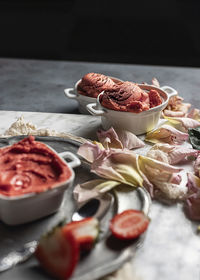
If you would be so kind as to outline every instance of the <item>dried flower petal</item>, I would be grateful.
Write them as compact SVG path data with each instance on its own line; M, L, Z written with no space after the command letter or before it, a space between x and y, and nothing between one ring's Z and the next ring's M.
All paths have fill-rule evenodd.
M89 162L91 163L97 158L101 155L104 150L105 149L96 143L96 144L90 142L86 142L86 143L80 146L77 153L79 155L85 159Z
M200 155L199 155L196 160L194 164L194 168L195 174L196 176L200 177Z
M97 135L99 140L106 149L112 148L121 149L125 148L130 149L139 148L144 146L145 145L142 140L140 140L137 136L130 132L125 130L119 130L115 131L112 127L110 129L106 131L102 130L98 130Z
M109 180L97 179L96 179L80 184L76 185L73 192L75 200L78 202L76 203L83 203L89 200L90 199L97 197L117 186L121 183L118 182Z
M186 117L191 118L200 122L200 110L195 108L191 110L186 116Z
M179 117L165 117L169 122L176 125L176 124L180 124L185 132L187 132L189 128L195 128L199 126L200 126L200 122L191 118L181 117L183 118Z
M105 149L114 148L118 149L122 149L123 147L123 146L115 130L111 127L110 129L106 131L102 130L98 130L97 133L98 138L100 142L101 142Z
M111 150L105 150L104 153L93 162L91 166L91 171L95 173L101 177L113 180L119 181L119 182L133 186L142 186L143 179L139 173L137 163L137 156L135 153L125 150L117 151L119 150L115 150L109 149Z
M180 163L180 162L189 160L188 156L189 157L194 156L192 157L197 157L197 156L199 152L198 151L191 148L189 148L181 146L177 146L166 144L156 144L148 151L147 156L163 162L165 162L169 164L175 164Z
M174 112L179 111L177 112L181 112L185 115L184 116L187 114L188 110L191 106L191 104L189 103L183 103L183 98L177 95L172 97L171 97L165 110L164 111L164 115L166 115L165 112L166 110Z
M185 208L186 212L190 219L195 220L200 220L200 178L197 177L191 173L188 173L188 184L189 194L185 202Z
M117 130L117 133L120 140L122 142L123 148L126 148L130 150L133 149L140 148L145 146L144 142L140 139L134 134L128 131L124 130Z
M144 186L153 186L153 196L155 196L155 194L164 196L170 199L183 199L187 193L185 173L181 173L182 168L177 168L165 163L146 157L142 156L139 156L138 160L138 164L141 174L145 174Z
M163 143L163 142L171 144L180 144L185 141L188 140L188 134L182 132L178 130L171 126L167 125L163 125L157 129L148 133L147 134L145 140L146 141L154 143Z
M158 87L160 87L160 84L158 80L156 80L158 79L154 77L152 80L152 85Z
M185 113L181 111L174 111L165 109L163 112L164 116L171 117L184 117L185 115Z

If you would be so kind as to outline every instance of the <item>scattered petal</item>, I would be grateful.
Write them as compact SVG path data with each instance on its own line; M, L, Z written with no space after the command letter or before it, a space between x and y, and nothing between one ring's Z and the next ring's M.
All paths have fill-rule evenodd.
M188 110L191 106L191 104L189 103L183 103L183 98L177 95L172 97L171 97L165 110L164 111L164 115L166 115L165 112L167 110L173 112L179 111L177 112L182 112L184 116L187 114Z
M73 192L75 200L76 200L78 204L84 203L90 199L97 197L98 197L104 193L119 185L120 183L115 181L99 179L95 179L81 184L76 185Z
M194 164L194 168L195 174L196 176L200 177L200 155L199 155L196 160Z
M160 87L160 84L158 80L156 80L158 79L154 77L152 80L152 85L158 87Z
M163 182L155 186L159 189L160 193L159 192L155 195L158 197L163 197L167 199L174 200L184 200L187 194L187 189L186 185L187 183L186 179L186 174L182 173L184 174L179 175L181 179L181 184L176 184L172 182Z
M128 131L123 130L119 131L118 129L117 133L120 140L122 142L123 148L126 148L130 150L133 149L140 148L145 146L144 142L141 140L134 134Z
M165 147L167 148L168 146L171 147L171 145L165 144L156 144L148 151L146 156L157 160L163 162L170 164L169 163L169 153L172 149L169 148L169 150L165 149Z
M139 173L138 167L137 164L137 156L135 153L125 150L119 150L121 151L111 149L110 150L106 150L92 163L91 167L91 171L95 173L99 176L105 178L118 181L119 182L129 185L137 187L138 186L142 186L143 179Z
M151 158L139 155L138 162L140 170L141 170L141 167L143 173L146 174L146 172L143 172L145 169L146 168L150 168L150 172L151 170L152 174L157 175L160 177L159 180L166 180L171 179L172 174L180 172L183 169L181 168L175 167L171 165L161 162L157 160L151 159ZM158 171L161 171L163 176L158 175L161 173Z
M104 150L105 149L100 146L102 145L95 144L90 142L86 142L86 143L80 146L77 153L79 155L85 159L89 162L91 163L103 153Z
M178 130L171 126L167 125L163 125L157 129L148 133L147 134L145 140L146 141L153 143L159 143L159 142L163 143L163 142L171 144L180 144L187 140L188 140L188 134L182 132Z
M191 157L197 157L199 153L198 151L191 148L189 148L181 146L177 146L166 144L156 144L147 152L147 156L166 163L171 164L176 164L184 161L191 160Z
M170 117L165 117L170 123L175 124L181 124L181 125L185 132L187 132L189 128L195 128L199 126L200 126L200 122L191 118L181 117L183 118L179 117L174 118Z
M164 116L171 117L184 117L185 115L185 113L181 111L174 111L165 109L163 112Z
M192 173L190 173L192 172L188 173L188 185L187 183L188 191L189 195L197 192L200 191L200 178L196 176Z
M185 113L186 115L188 111L191 106L191 104L189 103L183 103L179 106L179 110Z
M111 127L110 129L106 131L102 130L98 130L97 133L98 138L100 142L101 142L105 149L114 148L118 149L122 149L123 147L123 146L115 130Z
M125 148L130 149L139 148L144 146L145 145L142 140L140 140L137 136L132 133L128 131L123 130L119 130L115 131L112 127L110 129L106 131L102 130L98 130L97 135L99 140L106 149L112 148L121 149Z
M191 118L200 122L200 110L195 108L193 109L188 113L186 117Z
M185 207L186 213L190 219L195 220L200 220L200 178L197 177L191 173L188 173L188 184L189 194L185 202Z
M169 199L183 199L187 193L185 173L181 173L182 169L181 168L177 168L165 163L146 157L142 156L139 156L138 161L139 168L141 173L145 175L144 186L153 186L153 196L163 196Z

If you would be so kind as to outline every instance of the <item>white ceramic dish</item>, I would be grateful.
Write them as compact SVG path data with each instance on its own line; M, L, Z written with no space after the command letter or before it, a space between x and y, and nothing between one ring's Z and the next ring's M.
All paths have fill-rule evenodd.
M77 81L74 87L75 88L66 88L64 91L65 96L68 98L72 99L77 100L79 105L78 108L80 112L80 113L84 114L88 114L88 110L86 108L87 104L88 104L92 103L96 101L96 98L86 96L79 93L77 87L78 89L78 86L81 81L81 79ZM108 76L112 79L117 81L121 82L123 81L114 77Z
M154 129L159 121L161 112L167 105L170 97L177 95L177 91L169 86L164 86L160 88L154 86L143 84L138 84L139 87L144 90L149 90L154 89L158 91L163 100L162 104L146 111L140 113L136 113L119 111L111 110L104 107L100 104L99 97L103 92L99 94L96 103L92 103L87 105L87 109L92 115L97 116L101 116L102 127L106 130L112 127L120 129L128 130L137 135L143 134Z
M0 194L0 220L5 223L9 225L17 225L27 223L49 215L56 212L60 207L63 201L64 196L66 189L70 187L73 183L75 175L74 174L73 168L80 165L80 161L73 153L69 152L57 153L55 150L48 146L58 157L60 157L63 162L68 165L69 169L71 170L71 174L70 178L63 182L56 185L52 188L40 193L31 193L23 195L10 197ZM64 159L72 160L67 163Z

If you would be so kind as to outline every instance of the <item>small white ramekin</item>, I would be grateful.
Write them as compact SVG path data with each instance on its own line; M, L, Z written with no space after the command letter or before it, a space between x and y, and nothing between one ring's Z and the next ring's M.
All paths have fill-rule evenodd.
M78 101L78 108L80 113L85 114L89 114L87 109L86 108L87 104L89 104L95 102L96 102L96 98L92 97L90 97L83 95L78 92L78 86L81 81L81 79L77 81L74 87L75 88L68 88L64 89L64 93L67 98L73 99ZM115 81L117 81L121 82L123 81L119 79L114 77L108 76L110 78Z
M150 131L154 129L158 123L160 116L161 112L167 105L170 97L177 95L177 91L169 86L164 86L160 88L153 86L145 84L137 84L141 89L149 91L149 90L154 89L159 93L163 100L162 104L143 112L137 113L128 112L111 110L104 107L100 104L99 97L103 92L99 94L97 98L96 103L92 103L87 105L87 109L92 115L97 116L101 116L102 127L106 130L112 127L126 130L130 131L136 135L140 135Z
M72 186L75 176L73 168L80 165L80 161L73 153L69 152L57 153L55 150L48 146L69 168L71 172L71 176L65 181L61 183L53 185L53 188L44 191L39 193L30 193L23 195L10 197L0 194L0 220L6 224L11 225L17 225L22 224L36 220L49 215L56 212L60 207L63 201L64 196L66 189ZM72 160L67 163L64 159Z

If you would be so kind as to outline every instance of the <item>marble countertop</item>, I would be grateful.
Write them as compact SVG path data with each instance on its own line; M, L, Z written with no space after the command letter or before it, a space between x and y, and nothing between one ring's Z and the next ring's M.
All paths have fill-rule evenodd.
M157 77L161 84L171 86L178 90L180 95L184 97L186 102L192 103L195 107L200 108L200 97L199 93L200 89L200 69L190 68L165 67L149 66L91 63L45 61L4 59L0 59L0 133L2 133L19 117L23 114L26 121L30 121L37 125L39 128L46 127L62 132L70 132L88 138L95 138L95 132L100 125L100 119L89 115L78 115L77 102L66 98L63 93L63 89L67 87L73 87L74 83L87 72L97 72L117 77L121 79L140 82L150 82L153 77ZM171 280L200 280L200 236L196 233L197 224L188 220L185 216L181 204L165 205L157 202L153 202L150 212L151 222L143 245L138 251L133 261L133 270L134 280L156 280L154 279ZM39 231L38 230L41 226L41 232L45 227L53 224L56 216L62 217L65 214L62 211L54 217L49 218L45 221L40 221L24 228L23 226L16 228L6 226L0 222L0 240L5 248L16 246L16 241L20 244L39 237ZM1 280L20 279L35 279L34 271L28 269L28 263L17 267L0 275ZM16 238L12 240L13 233L16 233ZM1 248L0 254L3 252Z

